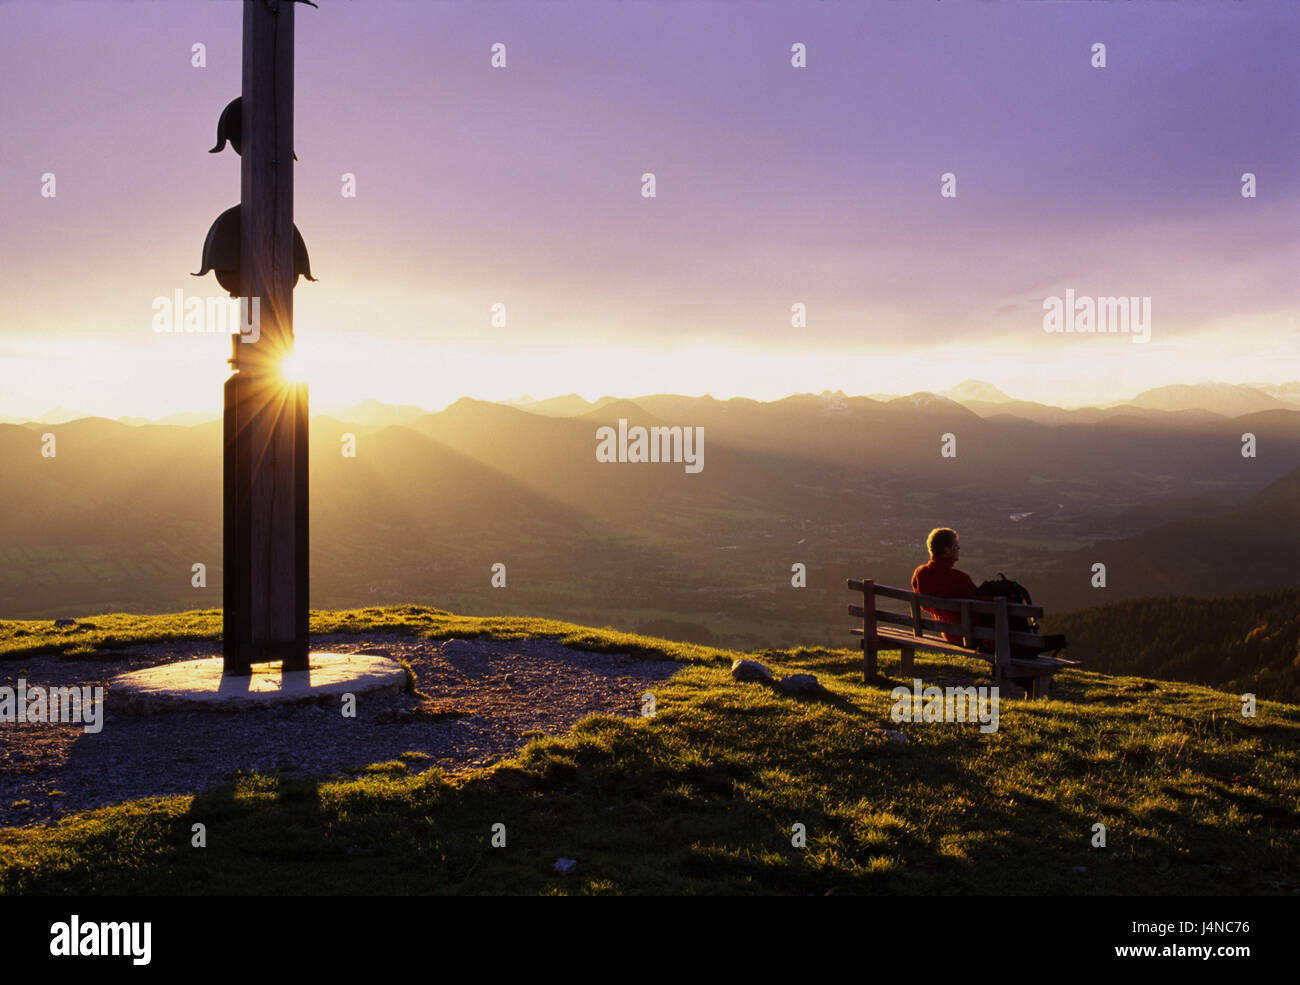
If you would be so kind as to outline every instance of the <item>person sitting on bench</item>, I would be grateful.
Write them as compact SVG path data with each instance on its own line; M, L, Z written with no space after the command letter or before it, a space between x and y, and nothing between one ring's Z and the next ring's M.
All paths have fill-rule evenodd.
M959 540L957 532L953 528L942 527L931 530L926 542L930 557L928 562L915 568L911 581L912 590L921 594L950 598L987 599L992 597L979 595L977 587L968 574L954 567L959 557ZM947 623L961 623L959 612L943 609L939 610L923 607L922 611L930 618ZM962 637L944 632L943 636L946 641L959 644L963 642Z
M959 557L959 539L955 529L943 527L932 530L926 540L931 560L915 569L911 584L914 592L941 597L992 600L997 596L979 593L979 588L966 573L954 567ZM933 610L922 606L922 611L939 622L960 623L960 614L951 610ZM1058 650L1066 645L1063 636L1045 637L1044 650ZM1027 692L1033 687L1033 677L1016 677L1011 680L1019 687ZM994 652L993 640L981 640L977 648L985 652ZM945 641L960 644L964 642L961 636L944 632ZM988 617L976 617L981 624L988 624ZM1019 655L1023 657L1034 656L1033 652ZM1013 645L1013 657L1018 655Z

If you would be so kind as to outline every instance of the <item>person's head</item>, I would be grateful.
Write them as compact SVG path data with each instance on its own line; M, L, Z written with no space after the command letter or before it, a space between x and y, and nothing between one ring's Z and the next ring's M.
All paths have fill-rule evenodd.
M927 547L932 558L939 559L957 559L959 551L959 541L957 532L951 528L941 527L932 530L927 539Z

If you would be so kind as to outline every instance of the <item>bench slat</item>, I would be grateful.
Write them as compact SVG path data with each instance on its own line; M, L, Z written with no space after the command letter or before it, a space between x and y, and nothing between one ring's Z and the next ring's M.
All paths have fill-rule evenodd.
M905 632L877 630L877 640L922 647L929 643L935 643L934 649L969 656L974 656L991 661L993 654L969 651L957 644L951 644L946 641L929 638L918 638ZM1012 667L1032 669L1038 667L1050 667L1054 671L1064 667L1081 666L1080 661L1060 657L1040 656L1033 659L1024 659L1012 658ZM858 626L849 630L853 635L862 636L864 631Z
M1014 668L1050 667L1052 673L1064 667L1081 666L1079 661L1055 657L1040 657L1028 660L1022 659L1014 659L1010 662Z
M936 651L955 655L976 657L992 663L994 655L990 653L971 652L956 644L951 644L944 641L917 638L904 631L884 629L877 632L877 638L901 645ZM1032 660L1013 659L1010 663L1011 676L1036 676L1054 674L1068 666L1078 666L1080 662L1059 658L1044 657ZM861 629L853 631L861 634Z
M917 637L909 631L887 627L877 627L876 637L878 641L887 641L901 645L957 655L975 657L993 662L994 654L968 650L959 644L954 644L938 639L926 637Z
M921 621L924 628L931 632L941 634L962 635L960 624L942 622L925 617ZM1042 635L1009 630L1008 637L1010 643L1041 648L1046 637ZM885 622L897 625L913 627L913 620L906 616L878 609L876 613L877 622ZM972 638L977 642L983 640L996 640L996 631L994 627L975 626L971 628Z
M1046 637L1042 634L1035 634L1016 631L1009 631L1010 642L1021 645L1041 648ZM900 626L913 627L913 620L908 616L884 610L876 610L875 615L878 623L882 622ZM925 617L921 619L924 629L940 634L945 632L957 635L961 627L957 624L942 622ZM995 640L995 631L993 627L974 626L971 631L975 640ZM849 604L848 615L862 619L864 613L863 606ZM860 627L855 627L851 631L859 635L863 632Z
M968 602L971 607L971 612L986 615L996 614L996 602L977 599L969 599L945 598L925 595L885 585L874 584L875 595L910 604L915 599L925 608L952 610L956 607L954 603ZM1008 615L1014 617L1029 617L1040 618L1045 615L1044 607L1038 605L1016 604L1008 603ZM854 591L863 592L863 581L859 579L847 579L848 589Z

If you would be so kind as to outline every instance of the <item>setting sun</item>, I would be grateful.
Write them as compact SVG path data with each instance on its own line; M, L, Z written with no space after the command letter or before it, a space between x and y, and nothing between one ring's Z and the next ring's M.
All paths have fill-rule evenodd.
M304 382L306 378L305 367L299 354L295 351L288 354L280 362L280 374L287 382Z

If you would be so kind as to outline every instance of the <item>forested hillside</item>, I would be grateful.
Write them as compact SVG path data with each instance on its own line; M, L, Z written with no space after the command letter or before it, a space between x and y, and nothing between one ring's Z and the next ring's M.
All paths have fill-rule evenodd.
M1236 693L1254 692L1259 699L1300 702L1300 591L1292 589L1271 593L1212 598L1175 597L1127 600L1056 615L1048 612L1046 622L1049 632L1063 632L1071 642L1066 655L1082 660L1085 669L1200 683Z

